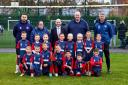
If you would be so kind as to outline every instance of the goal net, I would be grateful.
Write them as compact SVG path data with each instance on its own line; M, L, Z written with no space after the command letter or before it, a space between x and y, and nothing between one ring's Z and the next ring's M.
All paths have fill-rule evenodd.
M6 30L11 31L12 31L14 27L19 21L20 20L8 20L7 23L8 27L7 25L8 29ZM30 20L27 21L30 23Z

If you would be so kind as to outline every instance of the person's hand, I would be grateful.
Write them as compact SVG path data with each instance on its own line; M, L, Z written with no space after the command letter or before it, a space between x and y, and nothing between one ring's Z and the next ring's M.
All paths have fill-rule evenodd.
M20 58L20 55L17 55L18 58Z
M99 62L95 62L96 65L99 65Z
M40 70L42 70L42 66L40 66Z
M71 70L72 69L71 66L69 66L67 67Z
M28 68L29 67L25 66L26 70L28 70Z
M83 67L81 63L80 66L81 69Z
M92 51L90 50L86 52L88 53L88 54Z
M48 65L49 64L44 64L44 67L47 67Z
M30 69L33 69L32 64L31 62L30 65Z

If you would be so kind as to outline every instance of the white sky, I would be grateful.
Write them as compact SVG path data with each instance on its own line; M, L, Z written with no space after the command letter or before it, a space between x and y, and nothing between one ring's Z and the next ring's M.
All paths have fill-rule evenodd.
M104 0L104 2L110 2L112 0Z

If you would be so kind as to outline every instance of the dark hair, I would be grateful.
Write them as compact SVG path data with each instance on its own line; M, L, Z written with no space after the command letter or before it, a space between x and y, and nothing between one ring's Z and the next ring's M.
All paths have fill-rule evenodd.
M62 35L64 35L64 33L60 33L59 36Z
M40 47L39 46L35 46L35 48L39 48L40 50Z
M35 36L41 36L39 34L35 34Z
M26 15L28 18L28 14L26 13L22 13L20 16L21 19L22 15Z
M82 54L80 53L78 53L77 56L81 56L82 58Z
M37 27L41 21L42 22L43 22L44 25L44 22L41 20L37 22Z
M95 52L99 52L99 50L100 49L96 48L92 51Z
M70 50L66 50L65 52L68 53L66 52L70 52Z

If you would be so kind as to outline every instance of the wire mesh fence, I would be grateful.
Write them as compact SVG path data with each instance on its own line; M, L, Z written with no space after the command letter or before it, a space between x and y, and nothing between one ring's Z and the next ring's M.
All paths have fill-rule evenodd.
M63 21L66 20L72 20L74 15L74 12L78 10L81 12L83 18L88 22L90 29L94 30L93 29L94 25L94 20L97 19L97 16L99 12L104 11L106 15L109 20L115 20L116 22L117 27L118 27L120 20L124 20L127 25L128 25L128 19L127 14L128 16L128 9L127 11L128 5L128 4L123 5L87 5L81 4L83 5L79 5L61 6L0 6L0 26L1 24L4 28L5 29L3 33L0 33L0 48L5 48L15 47L15 40L12 34L12 31L7 31L11 29L12 30L14 26L17 22L19 19L20 14L25 13L27 13L29 17L30 22L34 28L39 20L43 20L45 24L46 27L50 30L54 25L54 22L52 22L52 27L51 26L51 20L54 20L58 18L62 19ZM67 25L69 23L65 23L65 21L63 25ZM117 42L119 43L119 41L117 38ZM11 20L10 21L10 22L7 21ZM15 20L17 21L12 21Z

